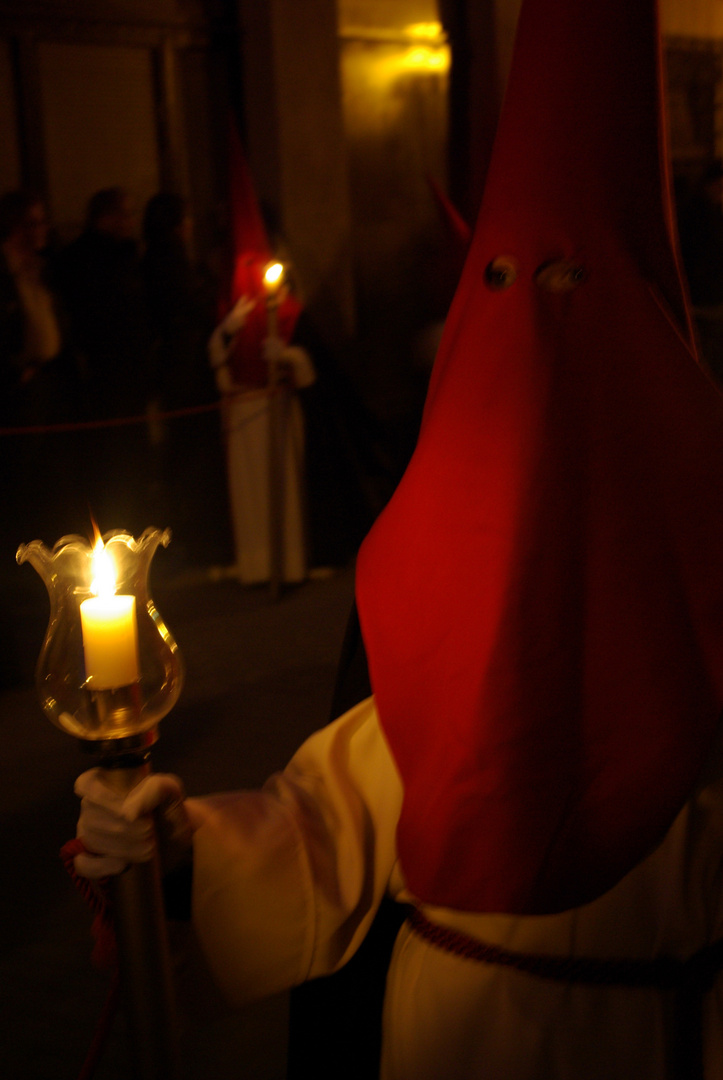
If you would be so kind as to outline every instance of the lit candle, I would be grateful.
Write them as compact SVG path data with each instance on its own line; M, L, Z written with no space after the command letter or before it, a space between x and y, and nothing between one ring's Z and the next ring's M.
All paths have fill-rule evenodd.
M284 266L279 262L272 262L265 267L263 278L264 288L266 294L267 326L270 342L278 338L278 308L280 301L280 291L283 284ZM278 356L274 358L269 356L269 383L273 388L278 380Z
M265 268L263 279L266 292L269 299L273 299L281 286L284 272L284 266L278 262L273 262Z
M116 595L115 575L111 559L99 539L94 550L93 562L94 578L90 589L96 594L80 603L82 635L87 679L91 688L99 690L115 689L131 684L139 680L138 637L135 609L135 595Z

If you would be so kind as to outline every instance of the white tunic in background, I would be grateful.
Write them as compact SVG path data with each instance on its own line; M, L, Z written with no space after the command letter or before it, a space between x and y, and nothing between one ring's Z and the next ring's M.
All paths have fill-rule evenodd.
M272 572L270 499L271 483L270 448L271 426L270 390L260 389L225 396L223 413L229 493L237 575L242 584L256 584L270 581ZM280 580L288 583L301 582L307 577L307 566L304 511L304 432L302 411L296 394L291 389L283 391L280 410L283 427L283 466L278 477L280 501L282 507Z
M214 331L208 343L209 360L221 395L231 519L234 542L236 575L243 584L257 584L277 579L282 582L299 583L307 577L305 501L304 425L302 411L296 391L312 384L316 377L312 360L304 348L284 344L279 338L269 337L263 345L268 363L283 365L285 376L275 391L269 386L250 389L235 383L229 362L235 340L256 301L242 296ZM272 469L272 433L278 444L278 453L273 457L277 467ZM278 551L278 565L274 565L273 551ZM272 522L272 498L277 509Z
M210 967L229 999L239 1005L338 969L353 954L367 930L385 891L398 901L412 903L396 857L395 834L403 791L371 698L307 740L283 772L272 777L261 792L232 793L197 801L207 816L194 841L194 921ZM381 1080L665 1080L665 1046L671 1032L670 995L650 988L610 988L568 985L455 956L425 942L404 924L397 940L387 980ZM723 768L712 768L710 781L684 807L662 844L612 890L591 904L558 915L534 917L479 915L419 905L430 920L515 952L589 957L651 959L662 954L682 959L723 935ZM705 1001L706 1080L723 1078L723 977Z

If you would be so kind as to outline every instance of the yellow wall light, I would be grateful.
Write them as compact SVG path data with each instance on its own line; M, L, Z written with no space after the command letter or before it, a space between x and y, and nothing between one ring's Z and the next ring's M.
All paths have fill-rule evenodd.
M403 56L402 63L405 68L438 73L445 73L449 67L449 51L446 47L434 48L423 46L413 46Z
M414 39L423 40L436 43L445 41L445 35L441 23L437 22L425 22L421 23L410 24L406 26L404 32L407 37Z

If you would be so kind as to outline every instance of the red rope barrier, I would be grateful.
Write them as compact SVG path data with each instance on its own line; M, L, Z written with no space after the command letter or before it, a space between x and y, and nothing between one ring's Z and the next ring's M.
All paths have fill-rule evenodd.
M215 402L171 410L140 414L132 416L43 425L10 426L0 427L0 436L47 434L60 433L152 423L162 420L174 419L203 414L222 409L225 403L223 399ZM262 387L229 393L226 397L234 400L241 397L247 400L267 397L284 392L284 385L277 388Z
M46 425L39 425L0 427L0 436L16 435L59 433L140 424L163 419L174 419L180 417L200 414L218 410L221 406L220 401L208 404L155 413L151 416L145 414L133 416Z

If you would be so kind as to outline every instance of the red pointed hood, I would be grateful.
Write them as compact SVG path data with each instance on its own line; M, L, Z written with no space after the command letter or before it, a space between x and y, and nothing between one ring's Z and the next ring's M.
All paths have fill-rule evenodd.
M723 699L723 410L720 396L696 361L676 255L663 138L658 30L654 0L524 0L508 90L473 242L437 358L417 449L398 490L362 547L358 564L358 603L380 717L406 787L397 845L409 888L423 900L466 910L543 913L579 905L609 889L661 839L692 788L713 739Z
M263 278L265 268L274 258L259 207L251 176L234 123L230 129L229 158L229 173L231 197L231 224L234 256L233 273L228 300L221 315L225 314L242 295L257 299L257 304L250 312L228 360L236 384L262 386L268 382L267 366L263 358L263 341L268 335L268 325ZM301 307L291 294L287 293L277 310L277 332L287 344L292 335Z

